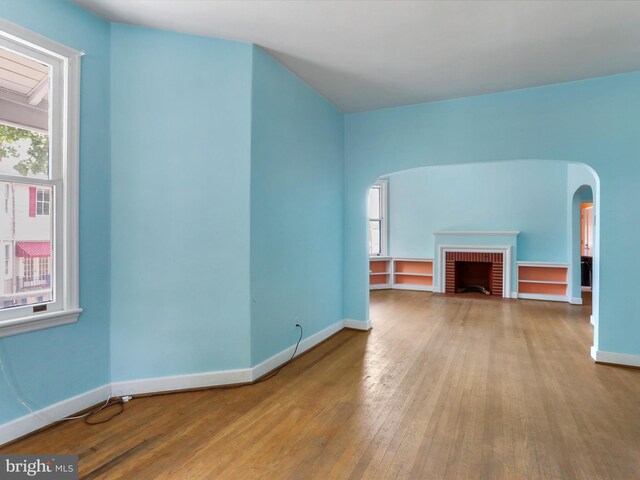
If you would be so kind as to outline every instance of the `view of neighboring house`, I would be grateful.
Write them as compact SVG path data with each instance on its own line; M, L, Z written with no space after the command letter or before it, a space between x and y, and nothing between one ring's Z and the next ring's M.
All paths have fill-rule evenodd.
M39 187L18 183L2 182L2 202L0 210L0 253L2 260L3 280L0 284L0 306L4 308L52 300L51 277L52 264L51 259L51 187Z
M0 197L0 309L33 304L52 300L52 263L53 193L52 186L47 185L49 148L47 136L49 125L49 67L17 53L4 49L0 49L0 111Z
M0 282L0 308L38 303L52 300L52 263L51 259L52 211L52 187L45 185L29 184L20 182L2 181L0 185L0 256L2 272L2 282ZM6 158L0 157L0 174L24 177L15 168L20 162L29 157L30 140L22 138L10 143L5 141L3 145L5 151L10 151L14 154ZM23 132L30 131L12 127ZM41 175L30 175L30 177L38 177Z

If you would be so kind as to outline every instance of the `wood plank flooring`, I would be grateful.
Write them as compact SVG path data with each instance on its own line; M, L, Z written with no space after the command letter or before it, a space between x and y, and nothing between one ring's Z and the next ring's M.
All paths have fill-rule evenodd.
M370 333L345 330L283 369L278 375L265 383L231 390L196 392L136 399L127 404L125 413L104 425L88 426L79 421L65 423L1 449L1 453L79 453L81 478L92 479L466 479L640 479L640 371L594 364L589 356L592 334L588 319L590 308L550 302L460 298L409 291L379 291L372 293L371 314L374 327Z

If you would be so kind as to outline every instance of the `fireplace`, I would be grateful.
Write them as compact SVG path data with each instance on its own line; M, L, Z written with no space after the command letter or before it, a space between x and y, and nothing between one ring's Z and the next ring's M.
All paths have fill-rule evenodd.
M491 294L494 289L492 283L492 272L493 262L473 262L459 261L455 263L455 293L464 293L468 291L475 292L480 292L486 294Z
M490 295L503 296L504 253L473 252L465 251L447 251L445 258L445 293L459 293L470 286L475 290L485 289Z
M492 296L501 296L505 298L510 298L516 294L512 292L515 267L513 260L517 257L517 238L520 232L516 231L435 231L434 291L441 293L455 293L456 288L460 287L460 282L478 284L489 290ZM460 263L458 267L458 275L456 275L456 263Z

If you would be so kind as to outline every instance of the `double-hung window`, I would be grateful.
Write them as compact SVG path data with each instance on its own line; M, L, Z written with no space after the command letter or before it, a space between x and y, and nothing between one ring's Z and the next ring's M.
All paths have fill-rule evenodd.
M368 227L369 247L369 256L385 256L387 253L387 221L386 217L387 209L387 181L382 180L377 182L369 189L368 204L369 228Z
M0 336L11 335L76 321L80 312L78 294L78 148L79 118L79 74L81 53L15 25L0 19L0 190L4 195L4 204L0 212L0 243L3 247L4 278L0 285Z

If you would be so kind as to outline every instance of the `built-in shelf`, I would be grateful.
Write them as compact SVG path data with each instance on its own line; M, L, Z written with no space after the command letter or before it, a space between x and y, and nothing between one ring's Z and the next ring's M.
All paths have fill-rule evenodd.
M433 291L433 259L427 258L393 258L393 288L398 289L424 291Z
M429 291L433 291L433 259L427 258L401 258L379 257L370 257L370 289L374 290L379 289L401 289L406 290Z
M379 289L387 289L391 288L392 274L391 275L392 261L391 257L370 257L369 267L370 273L370 289L374 290Z
M518 272L518 298L531 299L561 301L568 301L567 291L568 285L568 273L569 265L563 263L541 262L517 262Z

